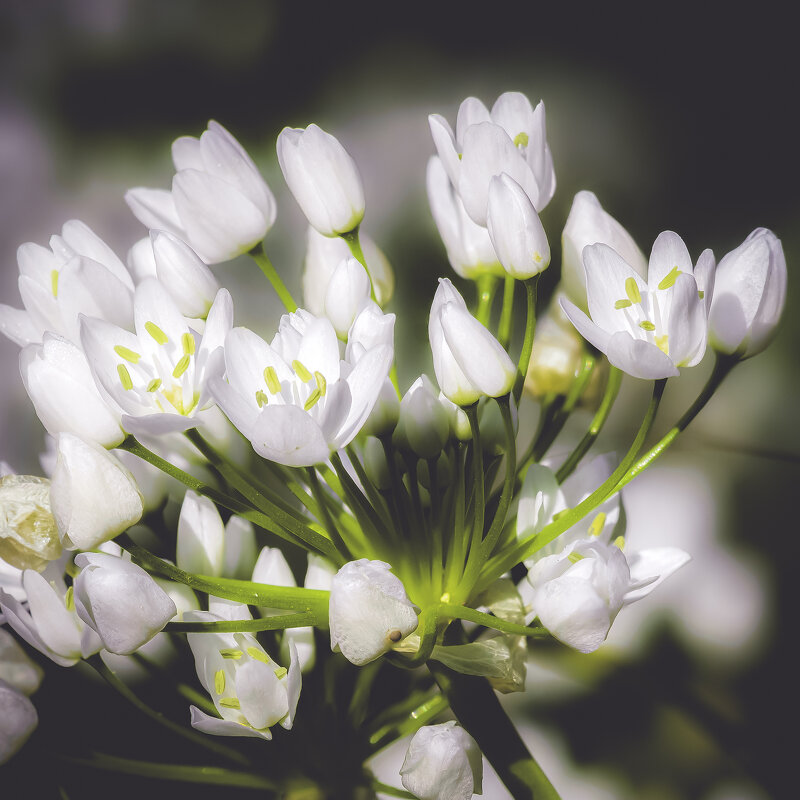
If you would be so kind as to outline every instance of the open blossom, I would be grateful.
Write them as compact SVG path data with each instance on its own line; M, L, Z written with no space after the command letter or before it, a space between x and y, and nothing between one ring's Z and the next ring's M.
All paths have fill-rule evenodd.
M228 260L250 249L261 241L274 223L276 212L274 196L250 157L235 138L220 124L212 120L208 124L208 129L198 138L183 135L172 143L172 157L176 172L173 178L171 191L139 187L127 191L125 198L134 215L148 228L168 231L188 243L206 263L213 264Z
M351 253L346 242L339 237L328 237L318 232L313 226L308 225L306 241L307 246L302 279L304 307L314 315L321 316L325 314L325 302L328 286L334 272L342 261L350 257ZM393 296L395 280L391 265L383 252L369 235L361 228L359 237L377 303L383 308Z
M326 461L331 451L344 447L355 437L374 406L393 359L393 347L382 332L372 347L364 347L367 338L362 336L347 349L345 360L340 359L337 335L329 320L317 318L302 309L282 317L278 332L269 344L247 328L235 328L225 340L227 382L220 379L212 381L212 390L219 405L238 429L250 440L255 451L264 458L290 466L309 466ZM386 315L393 327L394 315ZM373 314L368 307L361 314Z
M205 632L187 635L187 639L195 658L195 665L200 682L208 693L221 719L208 715L195 706L191 706L191 724L195 728L211 735L261 738L269 740L273 737L269 728L277 723L286 729L291 729L300 692L302 679L296 648L290 644L291 659L288 671L272 660L253 634L246 633L222 634ZM229 606L226 614L197 611L184 613L184 620L191 622L210 622L228 619L251 619L245 605L242 614Z
M709 316L709 333L712 347L719 352L745 358L761 352L771 341L783 310L786 296L787 271L785 258L780 240L769 230L760 228L753 231L740 246L722 258L717 269L714 295Z
M679 366L695 366L702 358L706 349L708 311L713 290L715 261L711 250L704 251L694 267L684 241L675 233L667 231L658 236L651 252L646 282L618 253L605 244L590 245L583 250L590 318L568 300L561 300L564 311L580 333L607 356L610 363L633 376L644 379L658 379L679 375Z
M192 330L164 288L155 279L148 279L137 287L135 301L135 334L99 319L82 318L82 341L95 379L120 410L122 427L129 433L154 435L185 430L197 425L196 413L212 403L207 387L209 378L221 375L224 369L222 345L232 323L232 301L226 289L220 289L211 309L202 336Z
M402 582L390 572L391 566L387 563L363 558L345 564L333 578L330 589L329 618L332 650L340 650L349 661L360 666L376 659L417 628L418 618L414 606L409 599Z
M433 114L428 119L436 148L451 181L472 220L479 225L486 226L489 184L493 176L506 173L520 185L539 213L545 208L555 192L555 177L552 158L546 137L545 110L542 101L534 109L525 95L517 92L506 92L498 98L490 112L479 99L471 97L463 101L458 112L455 135L449 124L441 115Z
M287 184L310 224L323 235L332 236L349 233L359 226L364 214L365 202L360 175L353 159L336 138L312 123L306 129L285 127L279 135L277 142L277 153L280 166Z
M429 338L437 380L442 391L448 399L461 406L471 405L482 396L499 397L511 391L516 375L516 367L495 337L468 311L464 299L448 279L441 279L432 304L429 319Z
M17 253L20 275L18 283L24 309L17 309L0 303L0 332L21 346L41 342L45 331L51 331L79 343L78 315L82 313L114 321L122 325L131 324L133 316L133 282L125 266L107 245L80 220L71 220L64 224L61 235L52 235L49 249L29 241L19 247Z

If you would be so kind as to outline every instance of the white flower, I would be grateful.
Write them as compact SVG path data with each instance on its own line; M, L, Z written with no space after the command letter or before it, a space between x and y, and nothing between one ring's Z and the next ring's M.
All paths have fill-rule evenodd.
M10 474L0 478L0 559L19 569L34 569L40 571L50 562L58 559L62 551L50 502L50 481L41 477Z
M85 313L125 325L132 323L132 305L133 283L127 269L109 247L81 221L71 220L64 224L61 235L51 236L50 250L31 242L21 245L17 252L20 273L19 285L24 311L0 304L0 332L21 346L41 342L45 331L52 331L77 343L79 339L78 314Z
M542 212L555 192L555 178L551 153L546 140L545 109L541 101L534 110L524 94L509 91L498 98L490 113L480 100L472 97L466 99L459 108L455 135L445 119L439 115L430 115L429 121L436 148L451 181L462 200L469 216L479 225L486 225L489 182L493 176L505 173L519 183L537 210Z
M217 508L212 501L191 491L187 491L182 504L177 529L176 562L179 568L191 573L213 576L221 576L225 559L225 529Z
M603 643L616 616L623 606L645 597L668 576L689 560L688 554L677 548L655 548L635 553L628 558L616 543L608 544L594 538L575 541L556 555L546 556L537 560L529 572L528 579L534 589L532 602L535 613L541 622L557 639L584 653L593 652Z
M352 256L341 261L332 274L326 291L324 304L325 316L331 321L339 338L345 341L356 316L370 298L370 279L364 267Z
M488 197L487 226L493 246L506 272L517 280L524 280L542 272L550 264L550 247L540 219L528 196L519 184L504 173L490 179Z
M176 605L147 572L127 559L102 553L79 553L74 562L81 570L74 582L74 601L78 617L99 634L105 648L115 654L130 654L154 637L178 611Z
M230 578L246 580L250 578L253 564L256 560L257 548L254 527L248 520L232 514L225 526L224 541L224 561L221 575Z
M235 328L225 340L225 357L228 383L218 379L212 382L212 390L219 405L233 423L251 442L255 451L264 458L290 466L310 466L327 460L331 451L344 447L355 437L374 406L393 359L393 348L381 333L375 346L364 348L364 336L347 349L345 361L341 361L336 333L329 320L317 318L302 309L282 317L278 332L269 345L247 328ZM356 329L362 315L372 313L368 307L353 324ZM394 315L387 315L393 325Z
M125 434L121 426L119 412L108 405L96 386L86 357L80 348L56 334L46 333L41 344L27 345L20 353L20 370L23 382L39 419L50 434L54 436L61 432L69 432L107 447L115 447L123 441Z
M394 430L399 420L400 404L396 390L388 376L384 381L375 404L367 420L361 430L364 435L379 437L389 434Z
M211 735L273 738L269 728L276 723L287 729L291 729L301 687L301 674L296 649L290 644L291 660L288 671L272 660L254 636L246 633L220 634L203 632L186 636L194 655L197 673L201 683L210 696L221 718L209 716L195 707L191 706L191 723L193 727ZM219 621L228 618L208 612L187 612L184 616L185 621L208 622Z
M141 518L144 508L142 496L132 475L114 456L101 446L68 433L60 433L57 438L57 459L50 490L50 501L62 543L66 548L89 550L114 537L134 524Z
M131 248L128 258L131 268L141 282L149 277L157 278L170 295L181 313L186 317L205 319L219 289L219 284L210 269L188 245L175 235L166 231L150 230L150 236L141 240Z
M708 307L713 289L714 257L710 250L703 251L694 268L684 241L676 234L668 231L659 235L653 246L649 262L647 282L619 255L604 243L587 246L583 251L590 319L569 300L562 300L562 308L582 336L607 355L610 363L633 376L644 379L658 379L679 375L678 366L695 366L702 358L706 348Z
M39 688L44 674L42 669L28 657L11 633L4 628L0 627L0 684L4 683L27 695L31 695Z
M347 243L339 237L329 237L321 234L310 224L307 230L307 247L302 278L304 307L316 316L324 316L326 292L333 273L342 260L347 259L351 254ZM382 307L388 303L394 291L394 275L388 260L382 251L364 231L360 229L359 237L371 280L377 303Z
M587 191L580 191L575 195L569 215L562 234L562 281L567 297L585 312L587 309L586 277L582 257L583 251L586 246L598 243L607 244L643 278L647 273L647 259L626 229L614 218L604 210L594 193Z
M38 723L38 716L32 702L22 693L0 679L0 765L6 763L12 756L16 754L36 728Z
M412 738L400 773L403 786L421 800L470 800L474 794L482 794L483 763L481 751L473 738L453 720L441 724L421 727Z
M325 132L314 123L305 128L284 128L277 138L277 151L279 163L287 184L309 222L323 235L334 236L351 232L360 224L364 214L364 194L360 176L354 161L335 137Z
M93 629L85 625L76 613L72 586L68 590L61 577L55 577L49 581L37 572L25 569L22 578L23 587L27 600L27 608L18 600L0 589L0 611L5 615L6 621L23 640L61 666L72 666L79 660L99 651L104 644Z
M209 378L222 375L224 368L222 345L232 323L232 301L226 289L220 289L209 313L202 336L192 330L165 289L157 280L147 279L137 287L135 298L135 334L99 319L82 318L82 342L97 383L121 410L123 427L131 434L157 435L184 430L199 425L195 414L213 403L206 386Z
M493 335L476 319L469 313L463 298L448 279L441 279L432 304L429 319L429 336L435 372L440 388L448 399L460 406L470 405L483 396L498 397L508 393L512 388L516 374L516 368L506 352Z
M395 437L414 452L418 457L427 459L437 457L447 442L450 432L450 422L447 411L439 401L437 389L425 374L415 380L400 402L399 420L395 433Z
M753 231L740 246L722 258L717 269L714 295L710 309L709 332L712 347L719 352L745 358L761 352L771 341L785 304L787 275L785 258L780 240L769 230L760 228Z
M447 253L448 259L455 272L460 276L467 279L475 279L483 274L503 275L504 271L495 251L487 229L475 223L466 213L463 203L451 184L440 158L433 156L428 162L426 179L427 193L432 214Z
M172 182L172 191L143 188L130 189L124 198L135 215L148 228L168 231L188 243L206 263L213 264L228 260L250 249L261 241L274 223L276 212L274 197L252 160L236 139L219 123L210 120L207 130L198 139L186 136L176 139L172 146L172 156L176 172Z
M330 590L329 618L332 650L340 650L349 661L360 666L376 659L417 628L418 622L417 614L400 580L390 572L391 566L385 562L361 559L346 563L333 578Z

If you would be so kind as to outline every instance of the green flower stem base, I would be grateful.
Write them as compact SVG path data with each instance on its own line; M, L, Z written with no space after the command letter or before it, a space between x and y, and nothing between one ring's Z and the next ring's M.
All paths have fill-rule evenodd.
M526 322L525 335L518 365L518 371L513 391L514 400L518 405L522 394L532 352L533 342L536 324L536 306L539 275L538 274L524 281L526 292Z
M346 233L339 234L340 238L344 240L348 246L353 257L364 267L370 282L370 296L373 301L377 302L374 286L374 282L365 258L360 242L359 229L358 226L352 230Z
M561 800L559 795L527 748L500 704L492 688L486 679L458 673L437 662L429 662L428 667L441 690L447 698L458 721L472 736L515 800Z
M250 251L250 255L256 262L273 287L284 306L289 313L296 311L298 307L289 291L286 287L266 253L262 241Z
M496 276L488 274L482 274L477 280L478 302L475 317L488 329L490 321L492 304L499 280Z

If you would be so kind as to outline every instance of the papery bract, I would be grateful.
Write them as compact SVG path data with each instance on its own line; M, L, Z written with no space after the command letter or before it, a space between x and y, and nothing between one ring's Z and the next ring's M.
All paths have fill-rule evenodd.
M38 723L38 715L32 702L22 693L0 679L0 765L4 764L16 754L36 728Z
M62 550L50 502L50 481L41 477L10 474L0 478L0 559L19 569L34 569L40 572L49 562L59 558Z

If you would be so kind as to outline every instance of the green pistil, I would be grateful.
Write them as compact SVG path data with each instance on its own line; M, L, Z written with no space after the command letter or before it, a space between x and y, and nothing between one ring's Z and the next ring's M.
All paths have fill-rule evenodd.
M304 404L304 411L310 411L319 400L321 398L322 394L319 389L314 389L307 399Z
M221 698L219 701L219 705L225 708L240 709L240 701L236 698Z
M190 362L190 355L183 355L176 365L174 369L172 374L175 379L179 378L185 373L189 366Z
M633 277L628 277L625 282L625 290L628 297L632 304L636 304L640 303L642 299L637 283Z
M299 360L296 359L292 361L292 368L298 377L304 382L308 382L313 377L309 371Z
M57 297L58 293L58 288L59 274L58 270L51 270L51 290L54 297Z
M268 403L268 398L265 392L260 389L256 391L256 401L260 409L261 408Z
M639 323L639 326L646 331L655 331L655 325L651 322L646 320Z
M253 646L247 647L247 652L250 657L263 663L267 664L271 663L269 657L263 650Z
M314 376L316 383L317 388L320 392L322 396L325 396L326 392L327 383L325 377L319 371L315 371Z
M140 354L126 347L120 345L114 346L114 352L122 358L133 364L137 364L141 358Z
M150 321L145 323L145 329L158 345L163 345L167 344L169 340L167 336L160 327L159 327L154 323Z
M131 390L133 387L133 383L130 375L127 368L122 364L118 364L117 369L119 378L122 385L125 390Z
M215 672L214 681L215 692L220 696L225 690L226 684L225 671L221 669Z
M529 142L529 138L528 134L523 131L517 134L513 141L515 146L520 147L526 147Z
M264 369L264 377L268 390L273 394L278 394L281 390L281 385L276 370L272 365Z
M631 306L632 304L630 300L626 299L622 299L615 302L615 309L620 310Z
M183 352L186 355L191 355L195 353L195 339L189 332L183 334L181 339Z
M658 290L664 290L673 287L677 278L681 273L676 264L658 285Z
M147 388L147 392L152 393L156 391L161 387L162 383L161 379L155 378L148 383Z
M239 649L231 648L226 648L219 651L221 656L225 659L230 659L237 660L241 659L243 655L243 651Z

